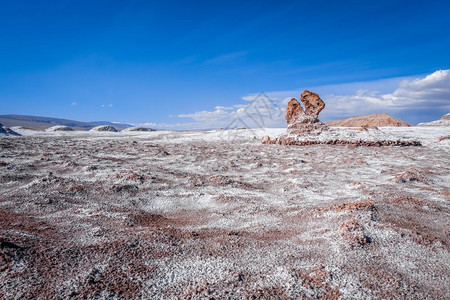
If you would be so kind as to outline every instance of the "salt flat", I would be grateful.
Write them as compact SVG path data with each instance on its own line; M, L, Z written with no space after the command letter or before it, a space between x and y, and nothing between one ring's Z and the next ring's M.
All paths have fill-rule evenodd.
M274 137L284 133L285 129L223 130L204 132L38 132L12 128L25 136L0 138L0 165L0 298L10 299L86 298L175 298L288 299L309 298L348 299L417 298L441 299L450 294L450 139L438 140L450 134L448 127L387 127L377 130L360 131L347 128L333 129L315 139L339 138L369 140L373 138L419 140L421 147L355 147L339 145L287 146L261 144L263 135Z

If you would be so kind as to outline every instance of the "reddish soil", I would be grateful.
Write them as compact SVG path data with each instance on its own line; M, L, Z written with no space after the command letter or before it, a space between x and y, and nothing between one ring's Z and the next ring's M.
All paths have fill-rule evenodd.
M449 182L450 166L448 145L442 142L420 147L351 147L331 144L294 147L261 144L259 139L213 140L183 138L191 133L154 133L148 135L132 136L103 135L0 138L0 299L342 299L445 299L450 293L450 211Z

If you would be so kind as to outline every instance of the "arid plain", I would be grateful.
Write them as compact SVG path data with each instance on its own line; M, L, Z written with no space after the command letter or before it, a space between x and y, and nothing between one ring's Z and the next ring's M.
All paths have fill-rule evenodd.
M300 298L353 299L413 298L443 299L449 295L450 267L450 190L450 139L442 139L448 127L385 127L372 131L387 136L421 141L422 146L400 147L357 147L353 145L328 145L290 146L261 144L263 135L278 136L285 129L223 130L204 132L46 132L18 137L5 137L0 140L0 237L0 299L38 299L69 298L102 299L137 298L296 299ZM333 134L359 135L365 133L352 128L331 129Z

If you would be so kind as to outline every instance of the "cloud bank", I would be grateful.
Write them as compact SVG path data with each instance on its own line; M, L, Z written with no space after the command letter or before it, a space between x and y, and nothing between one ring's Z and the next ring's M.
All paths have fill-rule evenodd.
M354 116L382 112L386 112L414 124L435 119L444 114L450 112L450 69L436 71L431 74L417 78L396 78L371 82L346 84L340 85L315 87L309 89L319 93L327 105L319 117L324 121ZM162 124L148 123L144 125L164 129L208 129L246 127L252 128L263 127L285 127L284 113L287 103L291 97L297 97L305 89L309 88L305 87L290 91L277 91L243 96L240 103L230 106L216 106L214 110L182 114L177 116L182 119L190 119L190 122L171 124ZM386 86L390 87L395 86L393 91L386 92ZM365 86L369 87L369 89L360 88ZM353 93L347 93L353 89Z
M359 89L354 95L338 95L332 94L328 95L324 98L328 109L323 115L328 118L335 118L379 112L385 112L403 115L408 112L412 112L416 114L421 111L425 112L428 110L440 110L443 114L450 111L450 70L440 70L421 78L401 81L397 89L390 93L386 93L382 94L376 91Z

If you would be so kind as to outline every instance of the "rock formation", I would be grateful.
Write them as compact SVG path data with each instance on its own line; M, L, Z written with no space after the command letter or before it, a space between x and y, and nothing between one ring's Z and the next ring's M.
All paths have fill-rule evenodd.
M299 102L293 97L288 104L285 117L287 124L287 132L278 138L271 140L269 136L265 136L261 139L263 144L275 144L304 146L321 144L334 145L369 146L381 147L382 146L421 146L421 142L415 141L391 140L384 140L385 135L379 134L369 133L370 137L364 136L364 139L355 139L353 132L349 134L345 132L341 133L332 130L325 124L318 119L318 115L324 109L325 104L319 96L315 93L306 90L301 94L300 99L304 106L304 109ZM361 125L367 133L369 127L376 128L372 123ZM400 121L386 114L379 114L385 115L393 119ZM404 126L410 126L406 122ZM393 126L393 122L389 126Z
M317 118L320 112L325 106L325 104L316 93L314 93L306 90L301 94L300 99L305 108L305 110L295 98L293 98L289 101L285 116L287 123L287 135L305 136L306 135L319 135L323 131L329 128Z
M262 143L272 144L276 143L281 144L290 144L291 140L297 137L308 136L315 136L319 135L324 131L328 130L328 127L317 118L321 110L325 107L325 103L321 99L318 94L306 90L300 95L300 99L304 106L304 109L301 105L295 98L291 99L288 104L285 117L287 124L287 133L277 139L271 141L269 136L263 137Z
M325 107L325 103L320 98L318 94L306 90L301 94L300 98L302 102L305 107L305 114L308 115L313 116L317 118L319 114L324 108Z
M388 126L401 127L408 127L413 126L386 113L375 113L377 114L366 115L353 117L332 121L326 122L325 125L333 127L360 127L371 128Z

